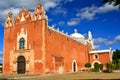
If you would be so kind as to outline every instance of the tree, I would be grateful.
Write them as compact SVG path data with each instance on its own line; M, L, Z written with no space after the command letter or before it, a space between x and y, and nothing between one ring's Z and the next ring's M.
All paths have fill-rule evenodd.
M120 8L120 0L103 0L103 3L107 3L107 1L110 5L111 4L114 2L113 6L114 5L115 6L119 6L119 10Z
M107 71L111 73L112 71L113 73L114 66L115 65L111 62L110 62L106 64Z
M88 68L88 71L91 66L91 63L87 63L86 62L85 67Z
M120 68L119 63L120 65L120 50L117 49L117 50L113 52L113 57L112 57L114 65L115 63L115 68L118 69Z

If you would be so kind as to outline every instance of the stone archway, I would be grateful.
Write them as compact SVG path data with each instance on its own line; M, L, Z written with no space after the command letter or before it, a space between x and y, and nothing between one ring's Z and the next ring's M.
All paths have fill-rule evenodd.
M26 70L26 61L24 56L19 56L17 59L17 74L25 74Z

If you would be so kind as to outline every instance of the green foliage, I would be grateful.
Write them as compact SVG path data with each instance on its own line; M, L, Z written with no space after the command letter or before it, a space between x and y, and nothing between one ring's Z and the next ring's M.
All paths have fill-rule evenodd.
M2 72L2 67L0 67L0 72Z
M103 71L103 64L101 64L95 63L94 66L94 71L96 72Z
M112 62L108 62L110 63L106 63L106 67L108 72L113 72L113 70L115 66Z
M99 64L99 68L102 72L103 70L103 64Z
M96 63L94 65L94 71L97 72L99 71L99 65L100 64Z
M120 50L116 49L117 50L113 52L113 57L112 58L113 60L120 59Z
M120 50L117 50L113 52L113 57L112 57L114 65L115 65L115 69L120 69Z
M86 62L85 67L90 68L91 67L91 63L87 63Z

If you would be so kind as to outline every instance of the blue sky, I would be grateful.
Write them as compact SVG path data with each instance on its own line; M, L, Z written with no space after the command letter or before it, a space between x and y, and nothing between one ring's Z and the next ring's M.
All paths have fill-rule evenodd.
M114 50L116 49L120 49L120 29L119 31L120 24L120 20L119 22L120 16L120 10L118 10L118 7L113 7L112 3L110 6L108 3L104 4L102 4L102 0L40 0L40 1L43 6L44 10L45 10L49 20L48 21L49 26L50 26L54 25L56 29L59 28L61 32L63 29L65 33L67 32L70 34L72 34L74 29L78 29L78 32L86 36L87 39L87 35L88 31L91 31L93 35L95 47L97 49L109 49L110 47ZM4 31L4 27L3 25L8 12L11 11L15 17L22 8L23 7L24 7L30 11L31 11L31 15L33 13L34 9L38 2L38 0L0 0L1 1L0 4L0 51L2 54L3 50ZM0 57L1 60L3 58L1 57Z

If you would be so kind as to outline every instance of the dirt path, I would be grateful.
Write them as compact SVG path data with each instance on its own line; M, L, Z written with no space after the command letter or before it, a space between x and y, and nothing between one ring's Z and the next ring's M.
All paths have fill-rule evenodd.
M1 79L5 80L9 79L10 80L74 80L89 79L93 79L97 80L102 79L102 80L107 79L111 80L112 79L116 79L120 80L120 72L118 73L119 72L115 73L101 73L95 72L97 73L93 72L88 72L90 73L86 72L80 72L78 73L61 74L56 74L42 75L0 75L0 80L3 80Z

